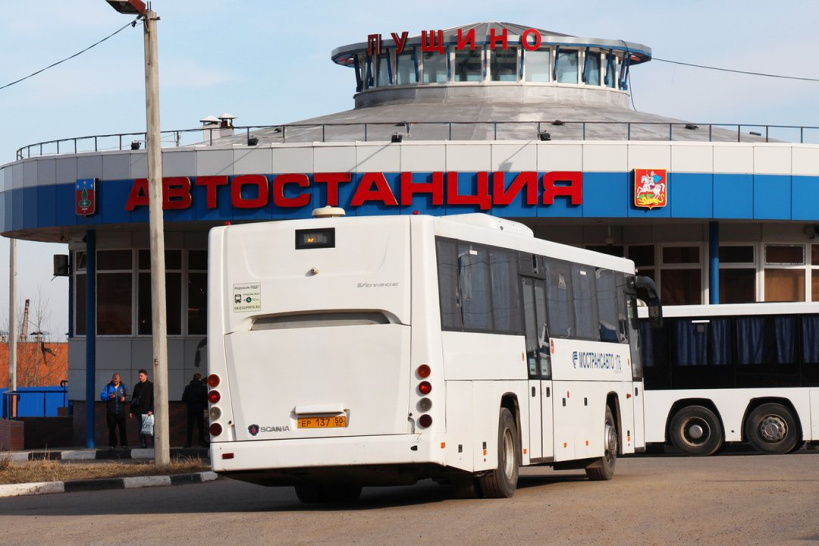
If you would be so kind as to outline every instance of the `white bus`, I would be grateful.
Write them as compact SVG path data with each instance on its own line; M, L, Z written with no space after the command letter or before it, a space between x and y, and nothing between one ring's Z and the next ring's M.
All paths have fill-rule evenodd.
M712 455L726 442L748 442L758 451L765 453L786 453L796 450L806 442L819 441L819 303L758 303L664 307L664 326L660 329L643 328L643 360L645 377L646 443L671 444L687 455Z
M635 298L639 295L660 311L651 279L636 278L632 261L536 239L525 225L480 214L440 217L418 216L330 217L218 227L210 231L208 335L212 468L223 475L257 484L294 486L302 502L356 499L364 485L411 484L424 477L453 485L458 493L508 498L514 494L520 465L548 464L560 468L584 468L591 479L611 479L618 454L644 450L643 398Z

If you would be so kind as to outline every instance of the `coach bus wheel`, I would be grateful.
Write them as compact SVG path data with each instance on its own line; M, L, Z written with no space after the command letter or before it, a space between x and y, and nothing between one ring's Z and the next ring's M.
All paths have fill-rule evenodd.
M610 480L614 476L618 450L618 434L617 429L611 408L607 405L605 416L604 438L605 446L604 455L585 469L587 475L589 479L597 481L604 480Z
M709 409L702 406L690 406L682 409L676 413L671 422L670 431L671 443L686 455L695 456L710 456L719 450L723 442L723 432L721 424L716 415Z
M507 408L501 409L498 436L498 467L488 474L479 478L480 488L485 498L508 498L513 496L517 486L519 467L519 447L517 431L515 421L511 413Z
M793 450L799 440L797 436L797 426L794 418L789 410L780 404L772 403L767 403L759 406L751 412L746 422L746 438L757 451L768 454L784 454Z

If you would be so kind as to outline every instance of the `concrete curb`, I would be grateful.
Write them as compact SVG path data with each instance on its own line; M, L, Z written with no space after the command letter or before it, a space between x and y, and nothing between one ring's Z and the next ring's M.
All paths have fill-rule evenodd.
M0 498L21 496L83 491L94 491L114 489L126 489L202 483L216 480L219 476L214 472L202 472L198 473L174 475L170 476L155 476L115 478L92 480L81 480L61 482L44 482L0 485Z
M85 461L102 460L145 459L154 459L154 448L143 449L139 448L132 449L119 449L111 451L99 449L80 449L56 451L38 451L10 452L6 454L12 462L18 463L39 460ZM184 456L207 458L209 451L205 448L172 448L170 452L171 457Z

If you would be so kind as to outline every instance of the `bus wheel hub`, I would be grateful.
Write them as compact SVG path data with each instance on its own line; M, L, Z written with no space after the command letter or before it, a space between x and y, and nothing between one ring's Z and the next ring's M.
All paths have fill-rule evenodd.
M703 437L705 432L702 426L698 424L695 424L689 427L687 436L694 440L698 440Z
M787 436L787 425L782 419L777 416L771 415L772 416L767 416L761 421L759 429L761 438L769 442L779 442Z

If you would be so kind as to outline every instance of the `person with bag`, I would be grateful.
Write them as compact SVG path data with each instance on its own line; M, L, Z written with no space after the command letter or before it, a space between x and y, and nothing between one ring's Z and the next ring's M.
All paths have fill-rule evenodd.
M195 373L192 380L185 388L181 400L187 404L187 442L185 447L191 447L192 443L193 429L195 423L198 429L198 438L200 446L207 447L208 445L205 438L204 424L204 412L207 407L207 388L202 381L202 375L199 373Z
M139 435L141 448L148 448L148 438L153 437L154 415L154 396L153 383L148 380L148 372L144 369L140 369L138 373L139 381L134 387L131 402L130 413L132 417L139 416L140 433Z
M120 374L114 373L111 381L102 390L100 396L101 401L106 402L106 411L107 423L109 434L109 449L114 450L117 445L117 427L119 430L119 438L121 447L127 448L126 422L126 404L127 388L125 384L121 382Z

